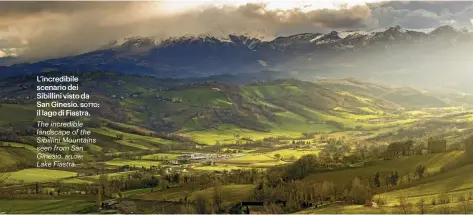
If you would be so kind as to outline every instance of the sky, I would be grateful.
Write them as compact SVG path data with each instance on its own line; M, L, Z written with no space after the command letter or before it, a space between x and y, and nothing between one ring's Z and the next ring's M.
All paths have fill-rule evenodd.
M20 58L31 61L79 54L98 49L111 41L133 36L154 36L160 39L197 34L211 34L217 36L232 34L240 34L269 39L279 36L301 33L352 30L370 30L391 27L397 25L411 29L429 29L448 24L458 28L473 26L473 1L419 1L387 2L355 0L279 0L273 1L251 0L165 0L163 1L138 1L132 2L122 1L118 2L106 1L97 2L93 1L81 2L76 1L58 2L12 2L0 1L0 57L19 55Z

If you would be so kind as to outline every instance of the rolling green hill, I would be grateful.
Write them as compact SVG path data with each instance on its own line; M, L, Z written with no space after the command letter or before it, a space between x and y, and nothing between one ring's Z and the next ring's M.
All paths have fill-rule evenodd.
M383 177L395 171L401 175L400 184L372 190L380 197L386 199L386 211L394 210L400 195L409 195L413 203L420 198L431 199L446 193L465 195L472 190L468 165L445 172L441 168L463 156L463 148L452 148L450 152L414 155L386 158L381 152L389 143L408 139L416 142L415 146L422 146L430 136L446 139L448 147L457 146L473 131L471 111L462 105L469 100L458 97L447 99L444 95L403 87L382 86L350 79L325 79L315 83L291 79L277 80L241 85L233 85L214 82L195 82L102 72L73 73L81 79L80 89L92 95L90 101L100 103L100 108L89 109L93 117L79 119L98 141L93 144L85 144L84 161L78 169L33 169L36 162L36 141L34 121L41 118L35 116L35 79L30 77L18 77L0 80L0 138L0 168L10 172L9 182L15 186L24 185L26 193L39 188L26 186L44 186L44 192L53 195L48 189L59 185L70 190L79 191L71 200L89 207L92 194L89 189L101 182L101 174L128 181L125 190L110 191L109 199L123 194L124 200L153 201L181 204L181 198L213 195L214 189L208 184L229 174L242 174L240 181L227 178L222 190L230 201L244 201L252 197L257 182L267 180L273 169L291 168L302 156L313 155L322 160L315 172L298 179L298 183L317 184L329 181L337 186L349 186L355 176L368 181L379 171ZM189 168L168 163L183 153L197 153L230 156L206 162L192 162ZM305 210L314 213L352 210L361 213L382 213L382 210L351 205L331 205L326 208ZM162 181L168 176L165 172L177 166L184 174L165 183L142 186L143 181L150 184L157 178ZM427 178L405 183L419 164L426 165ZM38 212L55 212L54 205L62 206L65 202L54 202L47 199L38 206ZM291 190L291 181L280 184ZM210 183L200 176L211 175ZM19 212L34 211L32 206ZM62 118L57 120L69 121L76 118ZM370 147L380 150L376 154ZM7 203L0 201L0 208ZM75 212L76 207L66 209ZM374 154L378 157L364 157Z
M322 80L317 83L307 82L291 79L252 84L241 86L220 84L211 82L199 83L192 83L181 80L161 79L108 72L89 72L74 74L80 77L82 90L92 95L91 101L98 101L102 106L98 109L89 109L97 121L104 120L137 129L177 134L203 144L227 143L234 142L236 136L258 139L277 136L299 136L304 132L332 132L350 130L375 130L410 124L420 118L403 114L401 110L429 107L446 107L455 105L428 93L409 88L398 88L366 83L351 79L340 79ZM0 108L0 127L7 130L12 126L25 130L34 117L35 105L32 99L35 95L34 79L27 77L5 79L0 82L2 90L0 97L7 98ZM118 133L112 129L96 128L94 134L101 140L95 149L114 148L110 143L118 143L120 150L141 150L154 147L163 141L138 137L126 138L136 142L113 140Z

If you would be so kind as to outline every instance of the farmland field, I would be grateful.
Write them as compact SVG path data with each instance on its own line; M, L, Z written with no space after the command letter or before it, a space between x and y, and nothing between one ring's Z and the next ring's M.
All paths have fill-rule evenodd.
M77 173L73 172L63 171L57 170L41 169L37 168L34 168L30 169L25 169L11 173L8 179L9 182L17 182L22 181L25 183L43 182L48 181L54 181L59 179L73 177L77 175Z
M470 137L473 133L471 108L473 104L468 96L426 92L406 87L385 86L346 79L311 82L294 79L282 79L233 85L211 81L162 79L107 72L82 72L75 75L87 81L81 85L102 107L92 110L92 118L64 118L84 122L83 129L91 131L90 137L96 139L96 143L82 144L84 160L77 160L77 166L60 169L35 169L37 146L58 144L65 147L66 143L39 144L35 131L35 103L24 97L30 93L28 86L35 84L34 80L19 89L14 81L0 81L0 98L8 98L9 103L0 103L0 212L15 213L151 213L212 214L243 212L242 201L265 205L248 207L252 213L273 214L290 213L397 213L405 206L417 207L421 199L428 203L430 212L438 212L450 206L458 213L473 191ZM64 156L70 152L57 151Z

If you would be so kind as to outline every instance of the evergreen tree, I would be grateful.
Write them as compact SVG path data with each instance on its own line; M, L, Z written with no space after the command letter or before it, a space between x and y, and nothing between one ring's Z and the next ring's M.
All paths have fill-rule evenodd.
M391 185L395 186L393 185L397 185L398 178L398 174L397 171L393 171L395 172L391 172L391 183L390 181Z
M97 196L96 205L98 209L101 209L102 205L102 195L103 191L102 186L99 186L98 193L97 191Z
M374 179L374 183L376 187L380 187L381 183L380 182L380 175L379 171L377 172L376 173Z

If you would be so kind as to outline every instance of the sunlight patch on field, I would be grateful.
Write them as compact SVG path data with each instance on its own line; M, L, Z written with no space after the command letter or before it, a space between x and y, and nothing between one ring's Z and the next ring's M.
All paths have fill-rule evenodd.
M107 165L116 166L121 166L128 165L132 167L134 166L140 168L142 167L149 168L152 166L157 166L161 165L161 162L155 161L150 161L132 160L124 160L116 159L118 160L114 160L108 161L106 163Z
M423 181L419 181L410 188L402 189L380 194L379 197L387 200L388 204L393 205L399 203L399 197L408 197L408 200L415 202L423 199L430 202L434 198L439 198L443 194L457 198L463 195L464 196L473 191L473 165L469 165L454 170L441 173L437 175L431 176L431 178L427 178Z
M267 154L275 158L275 155L278 154L280 155L282 160L286 160L293 156L297 159L305 155L313 154L314 155L318 155L318 153L322 150L316 149L311 150L287 149L283 149L281 150L273 151Z
M218 165L214 166L200 166L192 168L195 170L208 171L225 171L238 170L251 169L251 168L239 166L229 165Z
M61 183L68 184L93 184L94 182L81 179L77 178L70 178L72 179L67 179L61 180Z
M35 147L31 145L21 143L9 142L4 142L0 141L0 146L7 146L19 148L23 148L27 149L31 151L36 151L36 147Z
M156 161L169 160L176 159L180 154L161 153L160 153L158 153L156 154L145 155L140 158L142 159L145 160L158 160Z
M24 183L43 182L49 181L53 181L64 178L73 177L77 175L77 173L73 172L54 170L36 168L32 168L30 169L24 169L19 171L13 172L11 172L8 181L17 183L23 181Z
M269 156L265 154L250 154L241 157L233 158L221 161L220 163L237 164L256 164L270 162L277 162L278 160Z
M343 184L350 183L351 180L356 177L373 177L378 171L382 173L396 171L403 176L409 173L413 174L418 164L422 164L426 166L428 172L433 173L456 158L461 155L462 152L449 152L447 153L443 153L411 156L407 157L402 157L392 160L382 160L370 162L369 166L357 168L346 169L339 171L320 173L311 175L304 179L310 181L332 181L338 184Z

